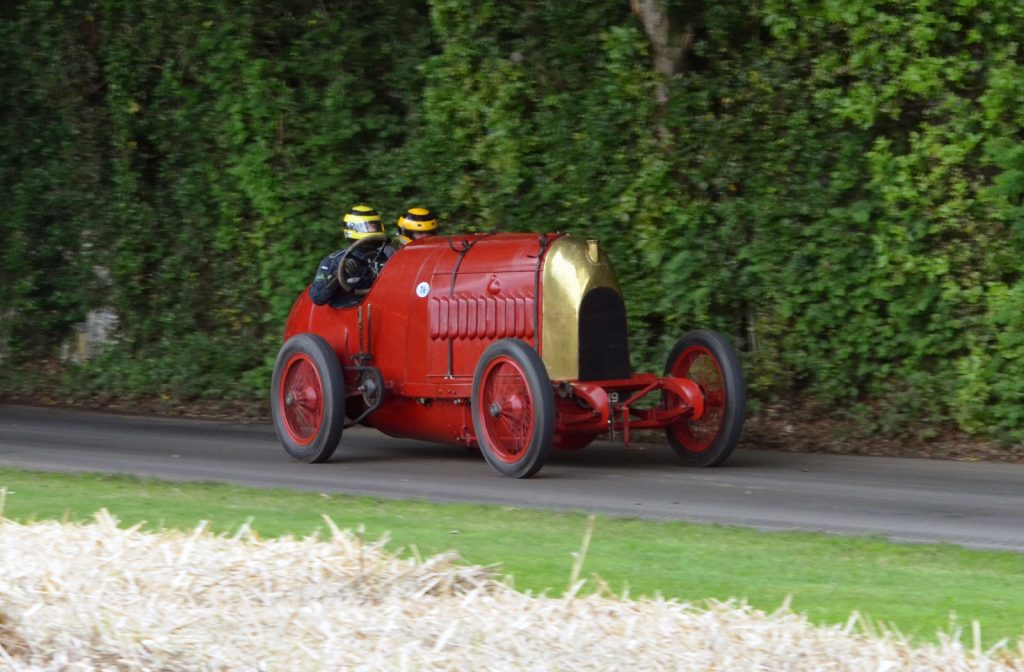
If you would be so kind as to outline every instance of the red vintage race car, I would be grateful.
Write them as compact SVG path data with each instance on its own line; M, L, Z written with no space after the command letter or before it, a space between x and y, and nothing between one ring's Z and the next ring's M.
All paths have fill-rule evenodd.
M745 385L737 354L725 337L708 329L687 333L673 347L662 375L631 371L625 306L613 269L596 241L560 234L480 234L419 239L400 249L383 268L371 288L344 308L314 305L305 290L293 305L273 372L271 398L274 426L287 453L297 460L320 463L332 457L345 429L359 423L391 435L479 448L490 465L504 477L531 477L544 465L553 449L581 449L603 434L628 442L636 430L664 429L671 449L689 466L715 466L726 460L738 442L745 415Z

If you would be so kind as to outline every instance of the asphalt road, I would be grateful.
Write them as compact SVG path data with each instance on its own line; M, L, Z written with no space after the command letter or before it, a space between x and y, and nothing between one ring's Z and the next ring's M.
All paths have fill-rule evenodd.
M495 503L523 507L582 510L620 516L743 525L768 530L800 530L861 535L879 535L898 541L947 542L970 547L1024 551L1024 465L753 451L737 451L723 468L697 470L680 467L667 447L626 451L620 445L598 442L583 451L556 453L537 477L527 480L503 479L491 470L480 456L465 449L394 438L361 427L346 432L332 461L322 465L295 463L282 450L270 425L237 425L208 421L142 417L5 405L0 405L0 465L40 470L116 472L174 480L232 482L246 485L453 502Z

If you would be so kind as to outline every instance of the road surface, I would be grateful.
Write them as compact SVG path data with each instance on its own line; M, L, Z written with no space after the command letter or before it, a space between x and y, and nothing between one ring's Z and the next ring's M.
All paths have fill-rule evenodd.
M461 448L387 437L364 427L346 431L334 459L323 465L296 464L282 450L270 425L239 425L211 421L141 417L0 404L0 465L39 470L114 472L186 481L222 481L254 486L454 502L470 502L597 512L617 516L709 522L774 530L798 530L860 535L878 535L898 541L947 542L970 547L1024 551L1024 465L737 450L723 468L694 470L679 466L667 446L627 451L619 445L598 442L580 452L557 452L536 478L525 480L503 479L491 470L480 455Z

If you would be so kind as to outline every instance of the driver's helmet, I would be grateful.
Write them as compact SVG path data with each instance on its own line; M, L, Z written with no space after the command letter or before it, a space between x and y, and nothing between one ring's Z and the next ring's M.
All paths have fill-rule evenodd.
M402 215L398 218L397 226L400 236L407 240L414 238L416 233L427 233L435 231L438 227L437 219L429 209L422 207L414 207L409 209Z
M344 217L345 229L345 236L350 239L356 240L383 233L383 224L380 216L370 205L355 205Z

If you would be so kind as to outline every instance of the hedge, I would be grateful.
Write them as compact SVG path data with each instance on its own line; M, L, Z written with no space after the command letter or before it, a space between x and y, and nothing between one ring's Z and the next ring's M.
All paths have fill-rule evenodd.
M687 71L666 81L653 71L644 31L623 0L540 2L492 0L399 0L376 3L233 1L22 0L0 7L0 202L7 204L0 222L0 338L13 365L49 359L88 310L111 305L120 318L116 345L75 372L68 384L118 395L251 398L263 394L288 307L324 254L342 245L341 214L355 202L369 201L391 221L408 205L427 204L451 231L558 230L599 237L619 269L627 299L636 366L658 369L673 341L686 329L711 326L729 334L742 350L755 405L801 398L862 419L877 434L929 437L952 428L1012 442L1024 442L1024 142L1024 60L1016 40L1024 28L1024 6L1011 0L884 3L868 0L677 4L698 28Z

